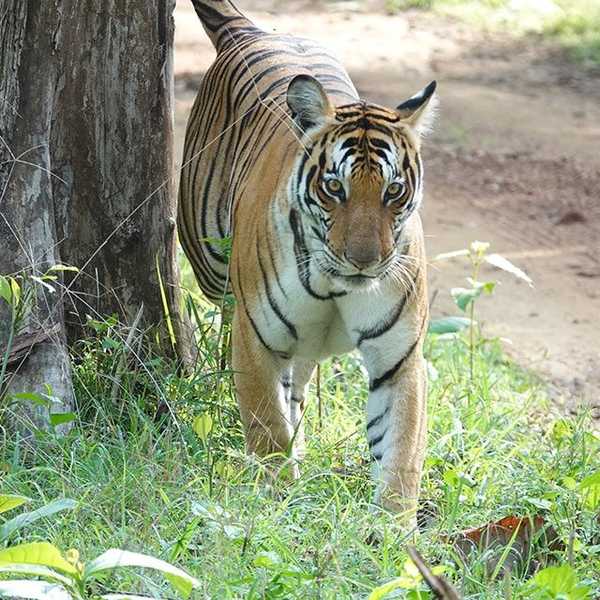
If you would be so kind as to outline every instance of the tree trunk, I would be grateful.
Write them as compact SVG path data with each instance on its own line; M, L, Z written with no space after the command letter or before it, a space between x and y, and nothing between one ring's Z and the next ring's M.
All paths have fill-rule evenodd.
M67 346L89 333L84 327L87 315L97 319L116 313L123 322L131 324L143 304L140 327L158 330L163 353L190 360L191 336L181 311L176 256L176 211L172 181L173 91L172 58L174 0L5 0L0 12L0 243L0 274L22 272L39 276L55 263L77 266L81 271L60 273L55 294L36 283L36 300L28 312L16 354L7 347L10 336L10 307L0 298L0 358L11 353L11 391L39 391L43 383L51 383L53 394L70 403L72 394Z
M31 276L41 277L52 266L60 262L54 203L57 193L65 193L67 187L51 174L52 164L50 153L51 122L56 100L55 90L59 72L54 36L60 19L53 1L25 3L21 0L5 0L0 16L0 274L12 275L22 293L9 295L0 301L0 415L12 422L2 423L29 433L37 427L49 427L49 410L33 402L19 402L17 410L5 411L14 392L26 392L49 401L51 411L64 412L71 407L72 393L69 358L65 343L63 312L59 294L34 281Z
M71 292L66 298L67 337L70 344L87 334L84 328L87 314L95 318L115 313L126 323L131 323L143 302L142 327L160 325L163 352L175 352L187 362L190 351L190 336L181 311L176 254L176 209L172 179L173 97L173 0L64 0L63 22L57 35L63 61L58 93L59 126L53 127L52 154L54 171L69 183L69 194L61 195L57 209L57 229L64 261L82 270L66 279ZM167 313L161 294L161 284L166 296Z

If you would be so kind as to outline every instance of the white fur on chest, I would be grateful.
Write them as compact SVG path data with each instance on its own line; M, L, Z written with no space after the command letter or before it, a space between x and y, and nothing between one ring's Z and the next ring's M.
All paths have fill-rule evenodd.
M340 354L351 350L354 346L351 334L339 310L334 297L330 299L315 298L303 285L298 276L296 265L291 263L279 276L285 296L280 289L276 290L276 301L280 302L286 318L295 329L296 339L291 335L289 327L282 327L274 323L269 327L268 336L271 344L287 354L311 360L321 360L333 354ZM312 271L310 279L310 290L320 296L327 296L333 292L331 284L324 276Z
M299 280L296 263L289 262L280 274L281 287L275 285L271 289L272 300L280 307L287 324L276 318L271 309L262 310L262 327L266 333L265 338L270 347L283 354L318 361L332 355L343 354L356 348L362 331L369 329L386 318L403 296L394 288L382 285L371 291L353 291L342 295L339 288L329 278L311 269L310 290ZM321 299L330 295L330 299Z

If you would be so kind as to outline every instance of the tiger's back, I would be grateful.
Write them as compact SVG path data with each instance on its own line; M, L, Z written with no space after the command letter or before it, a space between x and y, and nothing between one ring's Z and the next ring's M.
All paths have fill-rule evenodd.
M261 30L242 15L226 0L194 1L193 4L217 51L215 60L204 77L189 118L186 133L179 191L179 235L182 246L191 263L199 285L206 296L217 304L222 303L224 294L230 292L228 265L229 242L232 231L232 214L236 201L245 188L256 164L273 146L283 148L298 136L286 108L286 93L289 82L299 74L311 74L319 80L333 99L340 104L356 103L358 95L345 69L324 49L312 41L291 36L270 34ZM273 173L277 173L279 165L273 165Z

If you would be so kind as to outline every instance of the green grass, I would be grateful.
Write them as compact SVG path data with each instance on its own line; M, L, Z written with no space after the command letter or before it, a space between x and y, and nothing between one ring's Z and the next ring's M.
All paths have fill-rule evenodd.
M587 64L600 66L600 4L595 0L580 0L576 2L568 2L564 0L560 3L564 10L563 14L545 23L544 34L557 38L562 44L568 48L574 58L579 61Z
M453 16L482 27L501 30L522 35L529 34L540 35L546 39L554 40L565 48L574 60L588 66L600 67L600 3L596 0L545 0L537 3L533 0L522 2L515 0L388 0L387 7L392 12L408 8L416 8L432 10Z
M172 366L153 356L141 355L143 364L130 360L120 372L123 332L115 322L94 323L98 338L81 345L75 369L79 421L66 439L40 433L35 454L20 450L14 439L5 439L0 449L3 493L21 493L41 504L59 496L77 499L80 507L27 529L23 540L49 540L65 550L76 547L85 562L111 546L143 552L174 562L203 582L194 598L305 599L367 598L372 589L401 575L407 566L406 543L413 540L393 516L370 504L372 485L364 429L365 382L358 359L352 355L326 363L322 371L322 424L320 428L314 390L307 416L308 452L299 481L268 486L261 482L261 468L244 456L242 435L227 373L219 373L216 357L217 336L212 311L201 307L200 363L194 375L178 376ZM594 590L600 590L600 532L594 502L577 485L600 468L600 441L583 418L578 421L555 417L539 383L504 357L497 342L479 339L475 356L475 382L469 382L469 346L464 338L429 337L426 351L430 363L429 442L422 496L430 505L430 522L415 543L430 563L439 563L466 598L553 598L531 590L530 575L519 571L493 581L485 571L486 553L476 554L462 565L449 538L459 531L510 515L543 514L570 548L554 556L560 565L570 562L578 579ZM173 591L157 577L122 572L102 582L97 591L116 589L173 598ZM212 431L203 441L194 431L194 418L208 414L213 418ZM385 598L429 596L399 589ZM549 559L543 548L538 557L542 565Z

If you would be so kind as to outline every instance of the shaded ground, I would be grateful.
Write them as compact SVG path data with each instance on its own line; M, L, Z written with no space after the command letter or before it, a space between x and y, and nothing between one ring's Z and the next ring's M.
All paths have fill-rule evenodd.
M426 142L424 154L427 188L424 216L429 256L461 248L475 239L491 242L493 251L503 254L524 269L535 280L533 289L491 268L482 275L500 281L495 298L481 301L479 318L488 333L507 338L506 349L524 365L549 378L553 394L573 411L582 398L600 419L600 72L584 72L565 59L561 51L537 38L514 40L498 34L485 33L449 19L413 10L389 17L376 3L360 2L320 3L242 0L237 3L264 28L310 37L331 48L347 67L361 95L376 102L394 106L435 78L438 82L442 108L435 132ZM215 55L187 0L178 0L176 12L176 156L180 157L186 119L203 73ZM430 266L430 284L434 314L456 314L448 289L463 284L469 267L459 259Z

